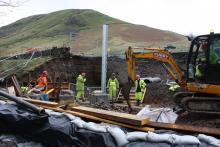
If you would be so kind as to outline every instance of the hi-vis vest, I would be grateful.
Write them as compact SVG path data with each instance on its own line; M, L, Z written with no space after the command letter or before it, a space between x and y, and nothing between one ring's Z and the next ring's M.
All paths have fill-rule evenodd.
M37 83L38 87L47 87L48 84L47 79L46 77L42 76L40 76L37 81L38 85Z

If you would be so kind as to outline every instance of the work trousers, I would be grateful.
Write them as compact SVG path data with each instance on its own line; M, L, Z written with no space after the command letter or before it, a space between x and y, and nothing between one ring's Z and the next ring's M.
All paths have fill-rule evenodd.
M80 90L81 91L77 91L76 100L80 100L80 98L84 98L84 91Z
M117 93L117 88L114 86L110 86L109 89L109 93L108 91L109 95L109 100L111 100L116 99Z
M135 97L136 101L141 101L142 97L142 92L135 92Z

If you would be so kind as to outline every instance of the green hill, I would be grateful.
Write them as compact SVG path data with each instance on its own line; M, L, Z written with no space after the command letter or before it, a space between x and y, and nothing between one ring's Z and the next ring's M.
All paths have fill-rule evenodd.
M171 32L138 25L130 24L126 22L105 15L93 10L83 10L69 9L46 14L31 16L17 21L9 25L0 28L0 56L2 56L10 53L19 52L31 47L42 48L50 48L54 46L63 46L63 45L71 47L71 52L75 54L96 55L100 54L102 44L102 24L105 23L109 24L109 33L108 44L109 50L112 55L118 54L122 54L128 46L135 46L158 47L163 47L169 44L175 45L178 49L178 51L188 49L188 42L184 36Z

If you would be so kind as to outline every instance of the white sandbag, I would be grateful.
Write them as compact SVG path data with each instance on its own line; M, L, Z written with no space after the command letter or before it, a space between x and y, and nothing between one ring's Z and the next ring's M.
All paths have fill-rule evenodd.
M1 100L0 101L1 106L2 105L6 104L6 102Z
M47 114L50 115L48 114L54 110L52 110L48 109L44 109Z
M182 136L173 134L172 133L173 141L172 143L175 144L192 144L190 145L195 144L200 144L200 143L199 139L193 136L187 135Z
M71 121L71 123L75 124L78 128L83 128L84 124L86 124L86 122L77 117L77 118Z
M98 132L107 132L107 130L106 126L102 126L102 125L91 122L83 124L83 128L93 131Z
M146 137L148 133L136 131L137 132L130 132L126 134L126 137L128 141L139 141L137 140L147 141L147 137Z
M157 134L152 132L148 132L148 133L146 137L148 141L155 142L165 142L172 143L173 142L173 138L172 138L171 134Z
M168 108L151 108L149 107L151 106L147 105L137 113L137 116L142 116L150 118L151 121L156 122L171 123L175 123L176 120L178 116L176 113L174 113L172 109Z
M11 95L16 96L16 92L15 91L14 86L10 86L9 88L8 86L8 93Z
M107 131L113 136L117 143L117 144L119 147L124 145L128 143L128 141L125 134L120 128L116 127L110 127L106 129L108 130Z
M71 121L77 118L77 117L71 114L65 113L62 114L64 115L70 119Z
M45 111L50 117L51 115L58 116L62 116L63 114L64 113L56 112L54 111L49 109L45 109Z
M198 139L207 143L211 145L213 145L217 147L220 147L220 140L215 138L216 137L208 136L203 134L199 134L197 137Z

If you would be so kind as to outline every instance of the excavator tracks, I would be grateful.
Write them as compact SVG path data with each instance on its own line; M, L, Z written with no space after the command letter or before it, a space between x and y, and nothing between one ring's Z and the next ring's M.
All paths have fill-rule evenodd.
M182 105L183 109L191 113L195 113L210 114L216 114L220 115L220 97L184 97L183 99L182 97L181 103L181 107Z

